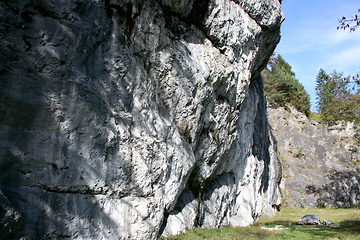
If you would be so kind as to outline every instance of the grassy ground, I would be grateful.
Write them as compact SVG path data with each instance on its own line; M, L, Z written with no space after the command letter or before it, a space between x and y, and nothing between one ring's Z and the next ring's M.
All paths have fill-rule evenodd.
M314 112L310 112L309 118L310 122L312 120L318 121L316 122L321 122L321 114L319 113Z
M211 229L205 230L198 228L183 234L166 238L171 240L176 239L192 240L203 239L279 239L360 239L360 209L284 209L272 218L265 217L256 222L251 227L240 227L236 228L227 226L217 229ZM326 219L333 223L329 227L324 227L321 225L296 225L296 220L307 214L313 214L319 217L322 221ZM277 225L282 225L284 226L282 230L275 230L271 231L262 229L261 227L273 228ZM289 222L293 224L292 226L288 227Z

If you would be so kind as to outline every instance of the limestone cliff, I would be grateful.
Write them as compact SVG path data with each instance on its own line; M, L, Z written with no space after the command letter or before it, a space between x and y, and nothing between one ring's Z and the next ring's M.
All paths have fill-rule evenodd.
M153 238L165 234L174 234L199 226L207 228L230 224L243 226L251 223L263 212L272 214L272 207L280 204L279 184L280 176L276 147L268 125L260 73L280 38L280 25L283 19L278 0L81 0L8 0L0 2L0 197L1 235L6 238L28 236L38 239L128 239Z
M359 152L354 152L356 144L355 138L358 133L358 127L353 123L340 122L332 126L322 125L314 121L310 121L304 114L299 112L291 106L285 107L268 107L269 121L274 130L275 135L278 142L278 149L283 168L283 184L284 206L289 207L356 207L360 205L360 174L356 166L360 158Z

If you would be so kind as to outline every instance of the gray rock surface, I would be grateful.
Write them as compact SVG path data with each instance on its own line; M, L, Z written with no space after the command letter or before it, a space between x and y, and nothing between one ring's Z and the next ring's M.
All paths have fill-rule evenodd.
M280 39L280 25L283 18L278 0L247 1L231 0L142 0L62 0L9 0L0 2L0 178L2 222L1 234L12 234L9 230L16 231L18 236L27 236L39 239L145 239L185 231L197 226L208 228L230 224L243 226L250 224L263 213L273 214L273 207L281 203L279 188L281 174L274 137L269 129L266 114L266 107L259 75Z
M23 227L24 221L24 220L21 215L14 207L8 199L0 192L0 227L1 239L13 239L21 237L21 231Z
M331 224L332 223L328 220L324 220L322 223L323 226L325 227L329 227Z
M298 220L297 219L297 224L302 225L320 225L321 223L320 219L316 216L311 214L304 216Z
M356 129L357 126L352 123L345 123L341 122L330 127L320 124L314 121L309 121L305 115L299 112L291 106L283 107L274 107L268 107L268 113L269 121L274 130L278 145L279 156L283 167L283 178L282 185L284 196L284 205L288 207L354 207L359 205L360 201L360 193L359 189L360 175L354 164L357 160L358 153L353 151L348 151L355 145Z

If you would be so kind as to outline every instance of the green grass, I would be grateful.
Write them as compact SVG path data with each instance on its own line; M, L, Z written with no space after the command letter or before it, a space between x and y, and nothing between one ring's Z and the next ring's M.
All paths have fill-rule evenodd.
M311 120L315 120L317 122L321 122L322 118L321 120L321 114L316 112L310 112L309 118L310 122Z
M208 239L212 240L225 239L360 239L360 209L285 209L278 213L273 218L264 217L257 221L251 227L238 227L236 228L228 226L217 229L209 229L205 230L198 228L183 234L166 238L162 238L172 240L176 239L187 240ZM319 217L322 221L326 219L333 223L329 227L324 227L321 225L296 225L296 220L307 214L313 214ZM261 229L261 227L273 228L277 225L283 225L285 229L281 230L272 231ZM289 222L293 224L292 226L288 227Z

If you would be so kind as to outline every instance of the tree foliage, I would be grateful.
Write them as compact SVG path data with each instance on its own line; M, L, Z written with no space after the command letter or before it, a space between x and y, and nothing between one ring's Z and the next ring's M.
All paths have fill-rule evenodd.
M270 60L269 65L270 69L268 68L265 69L262 74L264 82L264 89L265 95L268 101L272 101L280 105L291 104L300 111L304 113L309 117L310 111L310 99L309 95L306 91L301 83L295 78L295 74L292 70L292 67L279 55L274 59L274 54Z
M348 29L351 31L349 32L354 31L360 26L360 22L359 15L357 14L355 14L355 16L348 19L347 18L343 16L341 20L339 20L339 27L338 25L337 29L344 29L344 30ZM360 9L358 9L359 14L360 13Z
M350 77L344 77L343 73L339 73L334 70L332 74L328 74L321 68L316 79L317 108L321 115L321 119L326 123L342 120L349 121L359 121L360 100L357 81L352 82Z
M318 104L318 110L320 111L322 118L325 122L340 120L354 121L359 122L360 120L360 79L359 75L352 77L352 81L350 81L350 77L343 78L342 73L338 74L335 70L331 75L326 74L324 70L321 69L317 77L317 84L316 89ZM351 32L356 30L360 25L359 15L355 14L352 18L347 18L343 16L341 20L339 20L339 25L336 29L349 29ZM358 13L360 13L360 9L358 9Z

